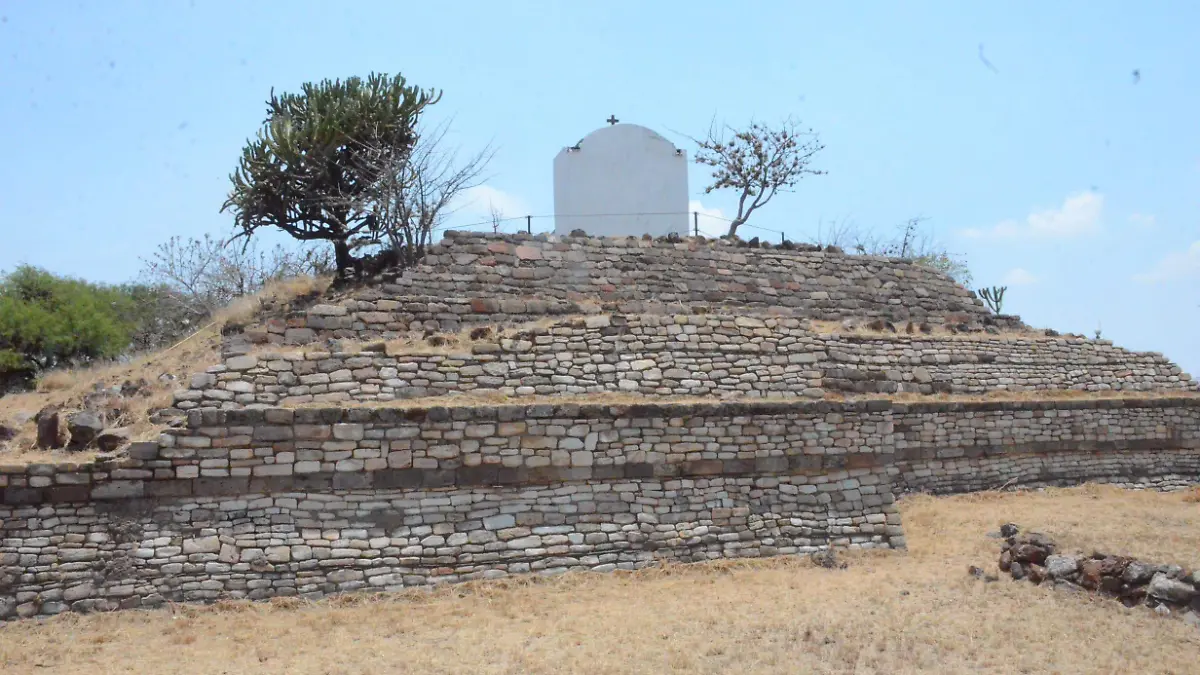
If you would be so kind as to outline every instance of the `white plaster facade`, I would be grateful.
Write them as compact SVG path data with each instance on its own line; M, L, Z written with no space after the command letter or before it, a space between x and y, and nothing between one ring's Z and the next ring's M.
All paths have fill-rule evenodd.
M667 139L650 129L635 124L615 124L598 129L589 134L576 145L562 150L554 160L555 234L566 235L577 229L594 236L662 236L673 232L683 234L688 231L688 164L686 151L677 148Z

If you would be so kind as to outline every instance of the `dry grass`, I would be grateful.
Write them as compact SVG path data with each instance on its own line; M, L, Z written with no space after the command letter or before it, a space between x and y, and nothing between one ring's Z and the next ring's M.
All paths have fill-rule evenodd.
M1048 390L1021 392L992 392L982 395L865 394L860 396L850 396L828 391L822 399L788 396L753 397L737 396L720 397L680 396L647 396L635 393L609 392L582 394L512 396L493 389L477 389L443 395L383 401L366 401L308 402L288 405L297 408L397 408L404 409L448 406L453 407L471 407L495 405L534 405L538 404L617 405L715 404L728 403L752 404L763 403L802 403L820 400L835 402L850 402L868 400L891 400L903 403L926 403L1034 401L1107 400L1159 400L1165 398L1200 398L1200 392L1186 391L1140 392L1135 393L1089 392L1070 390Z
M478 389L444 395L382 401L368 401L306 402L287 406L295 408L376 408L407 409L437 407L471 407L503 405L644 405L691 404L717 404L729 402L751 403L770 402L793 402L810 401L814 399L784 398L745 398L721 399L710 397L691 397L685 396L655 397L619 392L609 392L586 394L511 396L495 389Z
M125 363L50 371L39 378L35 391L0 396L0 423L7 423L18 429L18 435L10 441L3 455L3 463L14 464L38 462L79 462L94 458L95 452L44 451L36 448L36 430L31 418L42 408L53 405L60 406L65 414L82 408L87 398L111 410L108 425L129 427L135 440L154 437L161 428L149 421L150 412L171 405L173 391L184 386L191 375L219 362L220 327L226 323L245 323L264 307L286 303L298 297L323 290L330 281L324 278L299 277L271 283L257 294L240 298L215 314L211 322L186 339L160 351L140 355ZM134 396L116 397L98 396L96 391L126 384L145 382Z
M61 406L64 415L82 408L86 399L100 399L97 403L119 413L114 419L110 414L108 425L129 427L134 439L153 437L160 428L149 421L150 412L170 405L173 391L185 385L191 374L219 361L219 336L214 327L208 327L171 349L139 356L127 363L54 371L41 378L35 391L8 395L0 398L0 421L7 420L11 423L25 419L24 424L14 424L19 431L3 455L3 462L13 464L39 462L84 461L94 456L94 452L45 451L36 449L36 429L31 417L45 406ZM97 396L97 390L120 386L128 382L143 383L137 395L124 397Z
M93 675L129 672L328 675L405 672L434 673L841 673L991 673L1195 673L1200 631L1144 609L1127 610L1117 602L1005 580L990 584L968 578L966 567L975 564L994 571L999 542L984 535L1008 520L1045 531L1066 546L1087 551L1094 547L1158 561L1200 565L1200 509L1174 494L1124 492L1112 488L1086 487L1037 493L982 494L945 498L913 497L900 502L911 543L908 554L852 554L848 571L823 570L796 559L667 566L631 574L573 574L542 582L526 577L381 597L352 596L312 603L293 599L87 616L61 616L45 622L21 622L0 628L0 672Z
M1072 389L1027 389L1025 390L992 390L982 394L930 394L906 393L863 395L863 398L880 398L907 403L936 402L1026 401L1093 400L1153 400L1165 398L1200 398L1200 391L1187 389L1168 389L1149 391L1088 391Z
M541 335L565 327L579 327L588 316L584 314L545 317L535 321L500 327L488 325L468 326L455 333L437 333L431 336L417 334L387 341L386 346L388 355L442 355L469 354L472 343L483 342L496 343L505 338L515 338L525 334ZM902 332L898 334L885 331L875 331L860 325L848 331L838 322L826 321L809 321L804 329L815 335L826 337L833 335L848 335L881 339L902 339L925 338L988 341L1027 339L1053 340L1036 331L1005 331L999 334L975 333L952 333L942 326L936 326L931 334L906 335ZM348 350L359 349L372 341L341 340L342 349ZM708 319L735 318L731 316L704 315ZM479 336L475 332L487 328L487 335ZM279 352L278 347L267 350Z
M478 343L498 344L505 339L527 339L533 336L549 334L556 329L569 327L574 328L582 325L586 317L582 315L562 315L509 325L493 325L487 324L469 325L454 333L441 332L428 336L415 336L399 339L389 340L386 344L387 354L392 356L403 355L460 354L471 355L471 345Z
M320 277L300 276L269 282L263 289L253 295L238 297L226 307L213 314L213 323L219 326L226 324L246 324L258 317L263 310L287 305L296 299L325 293L332 281L332 277Z
M429 356L438 355L471 358L473 345L485 343L496 344L503 339L512 338L526 331L547 331L561 324L560 319L543 319L538 321L506 326L487 324L468 325L455 332L439 332L427 334L419 331L400 337L385 340L375 339L337 339L337 350L342 353L361 353L382 343L384 347L384 353L389 356ZM258 345L251 353L258 354L297 354L328 351L327 345L322 342L304 345Z
M1033 329L1013 330L1003 330L995 334L983 332L975 333L951 332L945 324L930 324L932 329L930 333L922 333L918 328L921 322L913 322L913 333L906 333L907 322L894 322L898 332L874 330L868 327L864 321L856 321L854 326L847 330L840 321L814 320L808 323L808 330L822 336L840 335L886 339L943 339L985 341L1001 341L1021 339L1051 341L1059 338L1047 337L1043 331Z

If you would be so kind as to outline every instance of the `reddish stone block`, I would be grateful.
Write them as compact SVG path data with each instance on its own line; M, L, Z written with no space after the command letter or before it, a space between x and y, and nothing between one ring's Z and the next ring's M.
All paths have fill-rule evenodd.
M542 259L541 250L537 248L528 246L516 246L515 253L518 259L523 260L538 260Z

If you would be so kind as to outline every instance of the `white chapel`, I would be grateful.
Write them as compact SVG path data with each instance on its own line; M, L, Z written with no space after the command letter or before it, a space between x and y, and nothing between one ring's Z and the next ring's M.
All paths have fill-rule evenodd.
M688 170L687 153L653 130L634 124L624 124L611 115L607 125L590 133L577 143L560 151L554 161L554 190L555 234L566 235L577 229L595 236L663 236L671 233L686 234L688 229Z

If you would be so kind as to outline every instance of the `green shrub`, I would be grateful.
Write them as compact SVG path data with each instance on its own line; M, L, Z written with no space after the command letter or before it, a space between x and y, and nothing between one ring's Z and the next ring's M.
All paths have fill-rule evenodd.
M113 358L128 348L136 314L131 296L115 288L59 276L31 266L22 266L0 279L0 389L27 383L41 371L55 367L85 363L96 359Z

